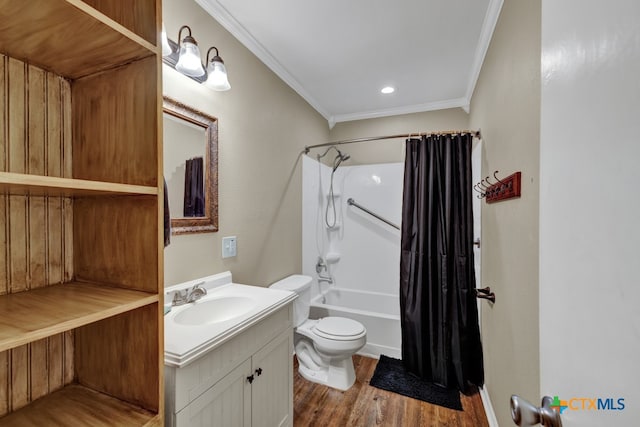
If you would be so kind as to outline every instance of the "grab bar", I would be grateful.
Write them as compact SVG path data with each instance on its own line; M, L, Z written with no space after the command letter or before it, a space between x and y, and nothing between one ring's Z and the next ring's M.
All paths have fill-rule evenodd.
M353 198L349 198L347 201L348 205L357 207L359 209L385 223L398 230L400 230L399 226L384 218L364 207L355 202Z

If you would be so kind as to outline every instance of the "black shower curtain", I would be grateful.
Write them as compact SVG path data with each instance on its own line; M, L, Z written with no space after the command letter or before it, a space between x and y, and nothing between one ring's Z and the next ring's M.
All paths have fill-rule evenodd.
M196 157L186 161L185 170L184 201L183 213L184 217L200 217L204 216L204 185L203 162L203 157Z
M402 334L402 358L406 369L423 378L446 387L464 391L470 383L480 386L484 382L482 349L480 339L475 292L475 279L473 249L473 231L471 161L472 135L440 135L407 140L406 148L401 237L400 298Z

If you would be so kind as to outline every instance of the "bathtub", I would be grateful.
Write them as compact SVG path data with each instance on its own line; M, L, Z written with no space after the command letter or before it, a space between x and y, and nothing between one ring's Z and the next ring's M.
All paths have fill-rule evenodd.
M332 316L346 317L361 322L367 330L367 343L358 353L366 356L379 358L380 354L396 358L401 358L401 333L399 311L399 297L396 295L332 287L312 299L310 310L310 318L314 319Z

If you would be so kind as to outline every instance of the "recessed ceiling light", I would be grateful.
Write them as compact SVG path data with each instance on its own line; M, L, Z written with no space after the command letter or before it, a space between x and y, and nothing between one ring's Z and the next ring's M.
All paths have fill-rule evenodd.
M395 88L390 86L387 86L381 89L381 93L386 94L390 94L394 92L395 90Z

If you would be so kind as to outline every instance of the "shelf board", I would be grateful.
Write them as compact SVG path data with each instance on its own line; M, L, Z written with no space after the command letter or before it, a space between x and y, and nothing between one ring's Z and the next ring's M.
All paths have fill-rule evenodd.
M157 195L158 189L154 187L95 181L24 174L5 172L0 172L0 193L15 195L56 196L69 196L122 195Z
M0 0L0 48L0 52L12 57L54 72L69 79L75 79L154 55L158 50L155 46L105 15L79 0L32 0L26 1Z
M70 282L63 284L0 296L0 311L3 315L0 319L0 352L40 339L76 328L159 301L158 295L132 290L82 282Z
M123 426L141 426L150 422L158 415L120 400L79 385L73 384L37 400L27 406L0 419L0 427L9 426L45 426L49 425L68 426L112 426L116 425Z

